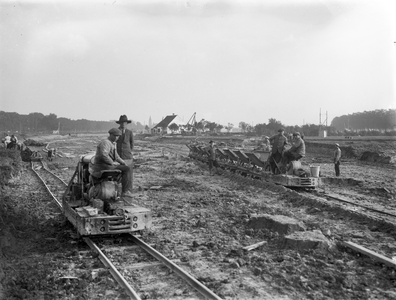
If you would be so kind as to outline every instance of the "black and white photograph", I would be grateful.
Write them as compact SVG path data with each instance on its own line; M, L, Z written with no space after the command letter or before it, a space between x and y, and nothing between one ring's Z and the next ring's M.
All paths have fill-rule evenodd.
M396 1L392 0L130 0L1 0L0 9L0 300L62 300L183 299L266 300L396 299Z

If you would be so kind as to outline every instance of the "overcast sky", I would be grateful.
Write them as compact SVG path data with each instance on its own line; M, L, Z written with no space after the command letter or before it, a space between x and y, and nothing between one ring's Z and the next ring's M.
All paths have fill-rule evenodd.
M287 125L319 124L320 109L322 124L328 111L328 126L334 117L367 110L396 108L396 0L337 0L185 1L130 1L108 0L14 1L1 0L0 5L0 110L22 114L37 112L73 119L114 120L124 113L132 120L147 124L150 116L156 123L169 114L177 114L180 121L187 122L195 111L197 120L204 119L222 124L233 123L236 128L241 121L251 124L267 123L269 118L274 118Z

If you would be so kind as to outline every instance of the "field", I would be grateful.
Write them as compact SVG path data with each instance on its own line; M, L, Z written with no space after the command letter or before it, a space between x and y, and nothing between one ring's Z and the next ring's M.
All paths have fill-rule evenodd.
M396 218L373 215L363 209L323 200L324 195L336 195L361 205L396 214L396 193L395 140L377 138L331 139L307 139L307 154L302 166L308 170L310 165L321 166L321 185L314 191L308 192L288 189L269 182L255 180L225 171L220 175L210 176L206 165L189 158L187 144L192 137L137 138L134 151L134 202L153 211L154 227L141 237L166 256L173 260L224 299L396 299L396 269L344 247L343 242L350 241L390 258L396 255ZM122 290L106 276L93 276L98 272L104 275L107 271L93 258L89 263L81 258L90 250L77 237L73 228L65 222L61 214L46 214L49 196L30 169L30 163L21 161L18 155L2 150L1 154L0 253L1 257L0 282L0 299L94 299L127 299ZM31 147L42 154L49 168L67 182L73 174L80 155L94 152L97 144L106 135L80 135L76 137L62 136L29 137L44 146ZM170 294L169 289L159 284L149 283L151 269L138 269L129 272L136 277L136 285L146 287L139 291L143 299L183 299L183 290L175 290ZM293 234L304 235L301 242L291 242L290 232L284 233L279 226L257 227L253 221L265 216L295 220L302 229ZM238 147L250 147L256 141L242 137L215 137L198 137L204 145L211 139ZM335 142L339 143L343 152L340 177L335 177L331 158ZM44 147L56 147L59 155L51 162L46 161ZM261 242L266 243L247 252L243 248ZM116 238L111 243L118 244Z

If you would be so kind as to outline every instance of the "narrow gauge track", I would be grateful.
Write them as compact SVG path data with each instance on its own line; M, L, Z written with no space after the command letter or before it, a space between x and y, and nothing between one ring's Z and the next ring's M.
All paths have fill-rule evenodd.
M365 211L365 214L369 213L370 217L372 217L381 220L388 221L396 225L396 214L394 213L360 204L353 201L332 193L332 194L321 193L316 196L327 202L331 202L336 203L340 206L344 207L347 209L355 211L359 209ZM300 191L301 194L305 193L312 194L312 191Z
M142 249L160 262L160 264L165 266L175 273L186 283L187 283L206 299L221 299L204 285L167 258L150 246L137 237L130 234L130 237L134 244ZM55 174L50 171L42 160L31 163L31 167L34 172L39 178L56 203L59 209L62 209L62 203L60 200L68 184ZM95 242L88 237L84 237L83 239L91 249L97 253L101 261L109 270L113 277L126 292L131 299L141 299L137 293L128 282L126 278L122 274ZM118 263L119 267L124 269L122 272L125 273L125 269L131 268L132 266L119 262Z
M67 187L67 183L65 182L59 177L53 173L49 170L44 162L40 160L41 161L31 162L31 167L33 171L39 178L56 203L59 208L62 209L62 202L58 199L61 199L66 187Z

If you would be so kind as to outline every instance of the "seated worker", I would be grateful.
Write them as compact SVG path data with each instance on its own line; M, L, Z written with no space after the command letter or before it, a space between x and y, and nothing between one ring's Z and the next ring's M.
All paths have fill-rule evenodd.
M283 157L284 164L287 165L289 162L298 160L305 156L305 143L303 139L302 140L301 135L299 132L295 132L294 134L293 132L292 146L289 150L285 151Z
M130 167L126 165L125 161L121 159L116 150L116 143L117 139L121 136L121 132L118 128L113 128L109 130L109 136L107 139L100 142L97 147L95 156L92 163L89 166L89 171L92 176L100 178L102 170L114 170L116 169L122 171L122 177L121 181L122 187L122 193L121 197L132 197L131 172Z

